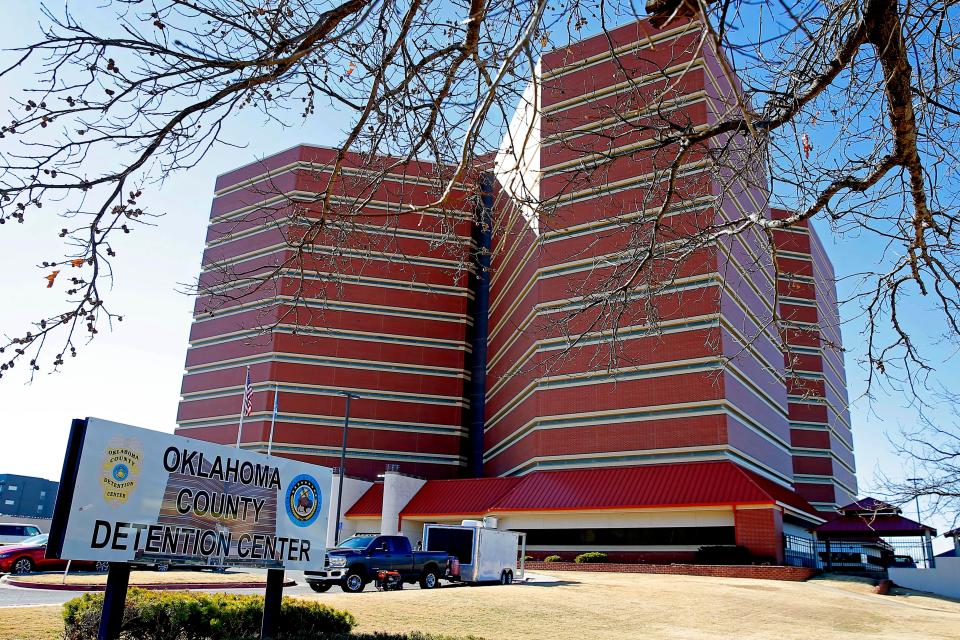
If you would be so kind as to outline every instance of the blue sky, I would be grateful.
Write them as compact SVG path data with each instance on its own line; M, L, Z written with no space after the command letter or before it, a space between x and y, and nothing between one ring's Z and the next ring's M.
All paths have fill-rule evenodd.
M168 212L155 227L138 228L118 249L120 266L111 296L114 308L124 314L124 322L113 331L103 333L59 374L39 373L32 385L24 385L22 375L5 378L0 384L0 404L5 408L6 426L0 451L0 471L58 478L70 419L90 415L167 431L174 428L193 300L179 292L198 272L215 175L298 143L335 144L343 137L343 116L319 107L316 116L286 128L264 122L250 111L233 122L227 132L229 140L246 146L242 149L224 148L213 151L197 169L169 178L161 189L152 188L145 201L151 208ZM908 477L915 472L892 454L886 435L914 422L915 414L901 393L880 391L871 402L863 398L865 373L857 364L862 354L862 323L856 316L857 308L844 309L843 330L859 480L862 494L871 492L879 468L893 476ZM57 309L61 301L56 290L46 290L42 272L29 266L64 253L55 238L56 222L33 216L23 225L6 225L3 229L4 250L0 255L4 300L0 330L16 330L39 313ZM840 277L854 273L881 252L882 247L870 238L835 239L823 225L818 225ZM0 41L9 47L24 43L35 36L38 8L33 2L8 2L0 26ZM939 379L955 380L959 367L951 350L941 355ZM908 310L911 323L932 326L930 312L920 300ZM13 82L0 87L0 100L5 108ZM841 300L851 283L841 282ZM933 517L929 522L940 527L944 522ZM55 214L45 207L44 216Z

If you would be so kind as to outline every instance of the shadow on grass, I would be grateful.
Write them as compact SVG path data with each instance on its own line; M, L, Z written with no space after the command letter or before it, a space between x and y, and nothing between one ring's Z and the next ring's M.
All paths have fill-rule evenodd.
M548 587L556 587L582 584L582 582L574 580L557 580L559 581L547 582L533 582L517 583L525 587L537 587L541 588Z
M406 633L396 633L375 632L371 633L358 633L325 635L317 640L482 640L484 639L473 635L466 636L454 636L430 634L426 634L418 632Z

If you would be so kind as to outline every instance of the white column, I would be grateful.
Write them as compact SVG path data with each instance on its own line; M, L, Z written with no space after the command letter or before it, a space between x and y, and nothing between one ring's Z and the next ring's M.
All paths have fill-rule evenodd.
M381 535L399 535L399 515L401 511L426 482L426 480L402 474L396 471L387 470L384 475L384 490L381 523Z

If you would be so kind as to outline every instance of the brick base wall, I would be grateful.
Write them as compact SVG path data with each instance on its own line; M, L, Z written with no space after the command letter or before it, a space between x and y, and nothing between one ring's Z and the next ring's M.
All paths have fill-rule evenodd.
M801 567L769 565L706 565L684 564L659 565L655 564L633 564L599 563L578 564L570 562L544 562L528 561L524 566L528 570L607 572L698 576L779 580L786 581L805 581L817 574L817 570Z

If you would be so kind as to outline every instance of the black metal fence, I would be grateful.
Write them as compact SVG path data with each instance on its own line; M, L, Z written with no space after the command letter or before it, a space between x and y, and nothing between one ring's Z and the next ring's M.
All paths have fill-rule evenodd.
M793 566L798 566L843 573L860 573L874 575L886 575L888 567L904 567L929 568L931 563L930 555L931 551L923 538L906 538L878 539L870 541L826 540L819 540L787 534L784 538L785 564Z

